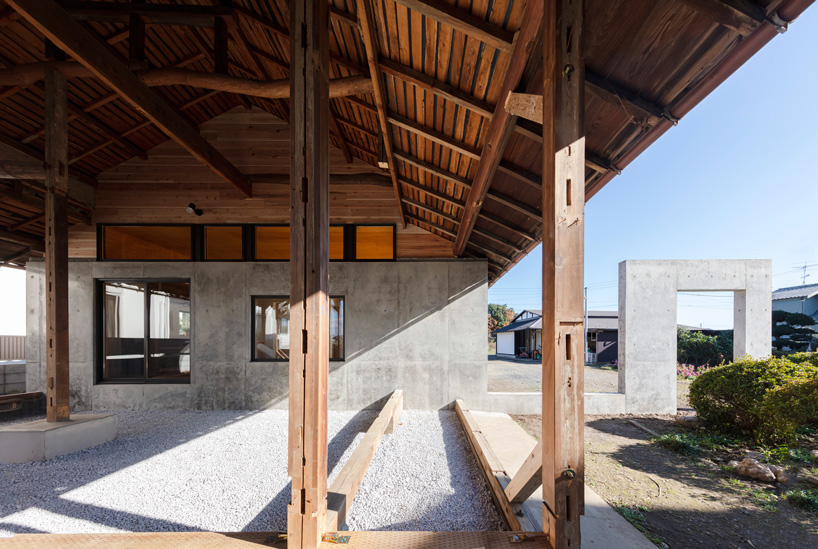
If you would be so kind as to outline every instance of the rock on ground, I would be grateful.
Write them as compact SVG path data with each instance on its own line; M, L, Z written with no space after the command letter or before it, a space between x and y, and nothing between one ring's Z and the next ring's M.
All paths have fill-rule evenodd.
M774 482L776 478L775 474L771 471L769 467L760 463L756 460L751 458L744 458L737 466L736 470L739 475L748 477L757 480L765 482Z

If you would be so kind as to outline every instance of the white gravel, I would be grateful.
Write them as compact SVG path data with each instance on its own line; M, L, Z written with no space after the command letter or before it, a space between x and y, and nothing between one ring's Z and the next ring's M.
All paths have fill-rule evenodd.
M0 466L0 536L40 532L63 533L149 531L273 531L286 529L286 508L290 491L286 468L287 436L287 411L221 412L118 412L118 438L100 447L38 463ZM349 529L436 530L495 530L503 527L457 420L451 412L405 411L395 435L385 435L348 516ZM330 483L334 480L375 416L374 412L330 412L328 425Z

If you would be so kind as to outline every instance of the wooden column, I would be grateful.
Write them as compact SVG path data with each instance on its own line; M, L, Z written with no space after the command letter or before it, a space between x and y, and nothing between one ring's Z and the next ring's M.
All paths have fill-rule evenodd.
M580 548L580 515L584 513L584 394L583 304L584 250L584 162L585 150L584 127L584 65L581 51L583 0L553 0L546 3L543 23L544 71L543 108L543 404L542 418L543 462L542 476L544 501L543 528L549 535L552 548Z
M67 97L65 76L57 70L48 69L45 76L46 86L46 128L45 159L46 163L45 232L47 367L47 422L64 421L69 419L69 353L68 310L68 250L67 187L68 164L67 157Z
M291 141L290 208L291 212L290 295L289 469L292 480L292 496L288 511L288 548L317 548L326 524L327 494L327 394L329 339L328 269L329 265L329 139L328 42L328 3L294 0L291 4L290 24L291 34L291 94L290 133Z

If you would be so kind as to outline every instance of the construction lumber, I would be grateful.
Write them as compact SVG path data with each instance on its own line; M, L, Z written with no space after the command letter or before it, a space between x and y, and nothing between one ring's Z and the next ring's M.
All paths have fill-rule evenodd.
M542 460L543 454L542 441L541 439L529 455L519 470L505 489L505 493L509 501L516 503L521 503L527 500L542 484Z
M67 197L68 187L67 168L68 130L67 123L68 111L67 84L65 76L55 69L49 69L46 74L46 93L45 102L46 132L45 155L46 160L45 235L46 305L46 372L46 414L48 422L68 421L69 417L69 344L68 309L68 238Z
M519 93L509 93L506 99L504 107L507 112L513 115L542 124L543 116L543 104L542 95Z
M290 28L303 30L294 34L290 41L291 77L290 124L291 176L290 199L290 330L300 344L291 345L289 361L289 428L288 465L292 483L292 493L287 515L288 549L316 549L326 528L327 510L327 431L330 322L329 317L329 131L328 62L329 42L327 28L329 14L328 3L297 0L290 5Z
M130 104L206 166L248 196L252 195L248 178L201 136L197 131L182 115L148 87L112 52L87 29L73 19L54 0L9 0L8 4L39 31L86 67L107 86L116 91Z
M455 410L480 467L481 472L488 482L492 497L511 531L536 531L538 527L526 517L521 504L510 502L506 496L505 489L511 481L500 461L495 454L463 400L457 399L455 403Z
M370 427L330 487L328 493L326 531L336 531L344 525L349 510L370 464L376 453L380 442L384 434L393 432L399 420L403 407L402 390L396 390L391 395Z
M466 11L441 0L396 0L401 4L416 12L424 15L456 29L493 47L505 52L511 52L514 40L514 34Z
M525 9L522 25L515 39L510 62L504 79L499 101L490 122L486 135L485 143L471 190L466 201L466 208L454 247L455 256L461 255L468 241L505 149L514 131L517 118L507 112L504 106L507 96L518 87L529 60L535 56L535 46L542 22L543 2L527 2Z
M8 231L17 231L28 226L34 223L41 221L45 218L45 213L41 214L38 214L8 227Z
M171 67L134 71L140 80L148 87L181 85L271 99L286 99L290 96L289 79L273 80L259 80L236 77L220 73L211 73ZM71 78L96 77L93 71L79 63L69 62L39 62L15 66L0 70L0 86L29 86L44 78L46 68L56 66L62 73ZM331 80L329 86L329 98L343 97L352 95L372 93L372 83L369 77L351 76Z
M5 267L9 265L13 262L17 260L30 254L31 252L31 248L27 247L21 250L3 258L0 258L0 268ZM2 397L0 395L0 403L2 403Z
M555 549L581 547L580 517L584 512L584 414L583 403L584 381L583 314L585 163L584 103L585 93L584 63L582 55L583 25L583 2L574 0L557 0L548 4L543 17L543 209L543 281L542 444L543 529Z
M357 11L359 23L359 29L364 46L370 75L373 85L373 94L378 116L378 120L388 165L389 172L392 179L399 210L403 227L406 227L405 211L401 199L400 186L398 180L398 173L393 153L393 146L392 133L388 125L387 112L387 99L383 88L378 65L379 50L374 16L370 0L357 0Z

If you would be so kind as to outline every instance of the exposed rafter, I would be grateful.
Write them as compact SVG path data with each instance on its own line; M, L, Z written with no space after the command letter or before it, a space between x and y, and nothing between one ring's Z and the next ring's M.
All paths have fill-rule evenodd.
M753 33L758 27L766 22L773 24L781 32L786 31L787 23L779 18L774 11L769 17L763 7L754 1L750 0L680 0L697 11L710 18L717 23L746 37Z
M481 153L480 149L445 134L432 128L427 127L417 122L406 117L390 111L387 119L389 123L410 132L421 136L425 138L455 151L476 160L480 159Z
M209 168L249 197L252 192L249 180L231 163L205 139L198 134L197 130L165 101L148 87L132 72L87 29L75 21L52 0L9 0L8 4L48 38L87 67L110 88L120 93L124 99L150 119L158 127Z
M454 247L455 256L461 255L469 238L507 144L514 130L516 123L516 117L509 115L504 106L506 97L516 89L520 82L529 60L537 55L535 46L542 24L543 2L527 2L521 27L515 40L508 69L503 80L503 87L500 93L500 99L486 133L485 146L482 153L473 185L468 197L466 208Z

